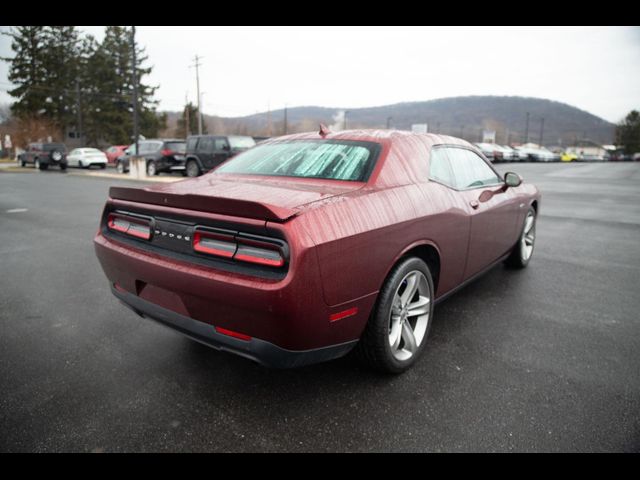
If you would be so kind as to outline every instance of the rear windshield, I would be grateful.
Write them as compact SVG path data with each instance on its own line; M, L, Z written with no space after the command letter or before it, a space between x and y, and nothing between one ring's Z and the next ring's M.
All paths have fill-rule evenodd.
M164 148L170 149L174 152L182 154L186 153L186 142L165 142Z
M230 146L230 148L235 149L247 149L253 147L256 143L252 137L246 136L229 136L228 139Z
M379 145L371 142L324 140L317 141L309 140L295 141L261 144L234 157L215 171L224 173L314 178L354 181L366 181L374 168L379 150Z
M66 149L65 145L63 144L55 144L51 143L53 144L44 144L43 147L43 151L55 151L53 150L61 151L65 151Z

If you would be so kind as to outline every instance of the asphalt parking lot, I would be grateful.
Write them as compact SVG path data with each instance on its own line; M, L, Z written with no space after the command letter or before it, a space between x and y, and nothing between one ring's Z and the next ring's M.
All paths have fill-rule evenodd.
M520 272L500 266L438 306L425 354L415 368L401 376L381 376L361 368L350 358L290 371L267 370L244 359L211 350L149 321L138 318L112 297L93 251L92 239L109 186L131 182L65 174L58 171L0 174L0 451L613 451L640 451L640 163L586 164L504 164L497 168L516 171L539 186L543 195L536 248L530 267Z

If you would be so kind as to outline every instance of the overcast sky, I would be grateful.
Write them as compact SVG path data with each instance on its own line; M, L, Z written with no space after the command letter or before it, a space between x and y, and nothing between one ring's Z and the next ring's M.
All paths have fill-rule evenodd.
M640 27L422 27L418 28L312 27L165 27L137 26L137 41L146 48L153 71L147 81L160 87L157 92L161 110L181 110L186 96L196 102L195 70L190 67L196 54L203 56L200 77L204 113L226 116L237 116L289 106L311 105L352 108L464 95L518 95L545 98L565 102L616 123L632 109L640 109ZM0 102L11 101L6 94L7 64L0 61ZM0 56L11 55L9 39L3 35L0 39ZM101 40L105 27L79 27Z

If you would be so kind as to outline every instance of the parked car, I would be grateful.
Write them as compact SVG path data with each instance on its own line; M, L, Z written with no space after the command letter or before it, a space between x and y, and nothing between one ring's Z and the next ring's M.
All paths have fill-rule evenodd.
M146 172L148 176L154 176L161 172L168 172L179 171L184 174L185 168L185 160L186 144L184 140L176 139L151 139L138 141L139 156L144 157L146 162ZM135 144L131 144L125 151L124 155L117 158L116 163L116 168L119 173L124 173L129 171L129 166L130 158L135 152Z
M526 147L522 146L520 147L516 147L520 152L528 161L541 162L550 162L560 160L560 156L555 154L549 150L545 148L540 148Z
M496 151L495 144L485 143L478 142L474 144L483 154L486 158L493 162L502 160L502 153Z
M106 149L105 152L109 164L115 164L118 158L124 155L125 150L129 147L126 145L115 145Z
M606 152L605 154L589 153L581 153L581 154L578 160L584 162L598 162L609 161L610 156Z
M232 135L228 136L206 135L200 136L191 136L187 138L186 159L186 175L190 177L196 177L212 169L235 155L256 145L254 138L247 136Z
M578 155L574 153L568 152L563 152L561 155L560 160L563 162L570 162L578 160Z
M23 168L29 164L33 164L35 168L42 170L46 170L51 166L57 166L62 170L66 170L67 166L67 150L65 145L61 143L30 143L25 151L18 156L18 160Z
M106 168L107 162L107 155L103 152L94 148L77 148L68 153L67 160L68 166L74 166L88 169L95 165L103 169Z
M526 267L533 255L540 195L536 187L511 172L501 176L473 145L460 139L440 135L366 130L332 133L323 128L319 134L299 134L268 140L240 154L203 177L174 183L143 187L111 187L94 242L96 254L110 284L112 293L139 315L153 319L207 345L275 367L291 367L338 358L356 347L360 358L381 371L400 372L410 367L424 350L436 303L502 260L516 268Z
M504 146L495 144L494 148L502 153L502 160L511 162L515 161L519 161L520 159L519 155L516 150L508 146Z

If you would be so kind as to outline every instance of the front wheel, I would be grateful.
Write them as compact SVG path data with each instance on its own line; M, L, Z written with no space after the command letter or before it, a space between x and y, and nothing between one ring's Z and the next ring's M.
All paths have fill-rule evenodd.
M529 207L518 242L514 247L510 255L505 262L508 266L516 268L525 268L528 264L532 256L534 248L536 235L536 212L533 207Z
M377 370L388 373L401 373L413 365L424 350L433 315L434 295L434 287L430 270L424 261L416 257L410 257L403 260L395 266L387 278L380 292L374 309L356 349L356 353L362 362Z
M60 168L62 171L66 171L67 169L67 163L60 163Z
M117 173L122 174L126 173L125 172L124 166L123 162L119 161L116 164L116 169Z

